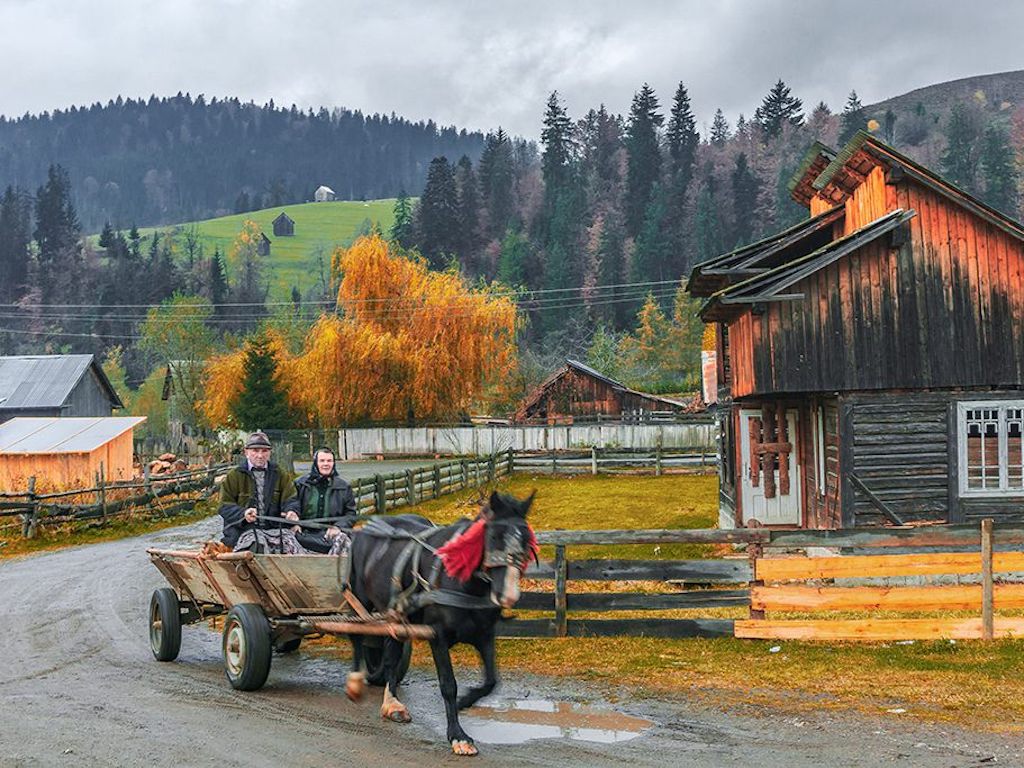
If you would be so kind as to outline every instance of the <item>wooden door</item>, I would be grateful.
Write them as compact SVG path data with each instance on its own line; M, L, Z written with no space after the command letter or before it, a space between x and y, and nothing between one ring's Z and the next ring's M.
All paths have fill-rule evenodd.
M761 440L758 436L762 433L762 411L742 409L740 413L740 430L741 466L740 487L742 507L742 517L745 523L755 519L763 525L799 525L801 521L799 465L796 458L797 415L792 408L785 412L786 438L792 449L774 456L769 471L757 450ZM780 461L784 463L788 473L781 472ZM770 478L766 477L767 470L773 474Z

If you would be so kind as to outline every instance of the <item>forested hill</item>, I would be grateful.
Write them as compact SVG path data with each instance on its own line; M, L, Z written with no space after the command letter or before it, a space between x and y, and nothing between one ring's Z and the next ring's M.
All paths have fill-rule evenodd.
M46 181L50 163L62 164L73 182L72 197L84 231L98 231L107 220L123 227L173 223L310 200L320 184L333 188L340 199L373 199L394 197L404 190L414 195L422 188L431 158L444 154L454 162L464 155L476 160L483 146L483 135L427 122L412 122L396 116L372 115L345 109L310 111L241 102L236 98L208 100L181 94L171 98L125 99L16 118L0 117L0 190L10 185L33 191Z

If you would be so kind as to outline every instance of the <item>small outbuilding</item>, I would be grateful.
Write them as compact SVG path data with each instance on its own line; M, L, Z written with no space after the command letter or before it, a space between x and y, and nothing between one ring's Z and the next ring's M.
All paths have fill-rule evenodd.
M316 190L314 194L314 202L321 202L334 201L336 198L336 194L332 188L321 184Z
M10 490L24 488L29 477L36 476L38 489L91 487L98 472L102 472L105 481L129 480L133 473L133 429L145 421L145 417L108 417L90 418L22 417L11 419L0 426L0 487Z
M294 236L295 221L284 212L282 212L272 221L273 233L276 237L285 237Z
M594 419L604 417L609 419L642 418L667 412L681 412L688 407L684 402L634 390L578 361L566 360L566 364L550 376L530 393L514 414L514 422L570 423L578 419Z
M104 372L92 354L68 355L0 356L0 423L18 416L87 417L111 416L113 409L123 408L123 404Z
M265 235L267 234L260 232L260 238L257 243L257 251L258 255L265 257L270 255L271 251L271 245L272 241Z

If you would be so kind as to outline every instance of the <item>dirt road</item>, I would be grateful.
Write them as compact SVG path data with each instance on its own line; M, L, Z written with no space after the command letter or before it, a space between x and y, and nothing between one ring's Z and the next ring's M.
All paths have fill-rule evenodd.
M635 700L614 709L653 721L654 725L634 739L611 744L573 738L568 734L516 744L480 744L482 756L471 759L450 756L444 741L443 712L431 670L412 669L404 694L416 721L406 727L379 721L377 688L361 705L348 702L340 691L346 669L340 663L299 654L275 658L268 685L256 694L232 691L222 673L218 636L204 627L186 628L179 661L165 664L154 662L148 647L146 612L151 589L164 584L144 553L146 546L181 547L212 535L217 523L207 522L133 539L78 548L0 563L0 766L311 766L348 765L428 766L449 764L571 766L692 766L755 765L759 768L897 765L939 767L997 764L1024 765L1022 747L998 736L953 731L896 720L866 720L854 717L813 720L775 715L739 716L691 706L682 701ZM592 691L570 682L544 678L508 677L493 700L510 703L531 697L562 701L592 701Z

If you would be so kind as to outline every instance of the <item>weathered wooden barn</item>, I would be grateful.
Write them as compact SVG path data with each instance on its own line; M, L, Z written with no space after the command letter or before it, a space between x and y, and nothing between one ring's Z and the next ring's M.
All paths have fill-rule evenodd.
M333 189L325 185L321 185L314 191L314 202L323 202L334 201L336 198L336 194Z
M123 404L107 377L92 355L0 356L0 423L18 416L110 416L113 410L122 408Z
M265 257L270 255L272 242L265 233L260 233L260 237L257 243L257 251L258 255Z
M273 234L277 237L294 236L295 221L285 212L281 212L272 222Z
M790 186L794 198L810 209L810 218L791 229L698 265L690 276L689 292L706 299L700 314L706 323L716 323L721 439L720 523L724 527L758 524L828 528L916 521L963 522L982 516L1022 518L1024 508L1024 227L866 133L859 133L839 153L818 144L812 148Z
M0 487L8 490L24 488L28 478L35 475L38 488L71 488L92 486L97 472L102 471L106 481L129 480L133 474L133 429L145 421L145 417L107 417L91 418L19 417L0 425Z
M643 418L653 413L683 410L687 405L681 401L636 391L602 374L585 364L568 359L565 365L550 376L530 393L514 414L513 420L518 423L570 423L575 419L612 418Z

